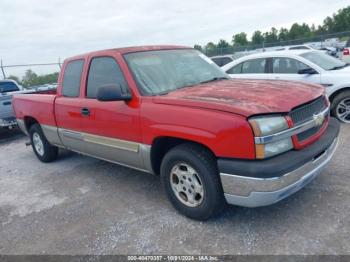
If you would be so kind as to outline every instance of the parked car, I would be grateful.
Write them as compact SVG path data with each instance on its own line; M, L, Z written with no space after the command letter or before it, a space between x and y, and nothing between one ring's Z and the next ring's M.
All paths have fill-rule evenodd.
M7 79L3 80L0 80L0 127L3 128L11 128L16 125L16 121L14 113L12 107L12 97L13 93L18 92L21 90L21 89L17 82L13 80Z
M39 93L37 94L44 93L56 93L57 84L49 84L32 87L27 89L23 89L16 81L9 79L0 80L0 128L6 128L11 129L17 125L17 123L13 109L12 102L12 98L14 94L28 94Z
M346 63L350 63L350 37L347 41L342 53L340 57L341 60Z
M298 45L279 47L281 48L276 49L276 51L289 50L317 50L322 51L327 54L332 56L337 57L338 56L338 52L337 48L333 47L325 46L316 46L316 44L301 44L303 45Z
M223 55L219 56L214 56L209 58L213 61L214 61L214 63L221 67L231 62L235 59L233 55Z
M233 54L229 55L215 56L209 58L214 62L214 63L220 67L224 66L224 65L244 56L251 53L250 51L240 51L242 52L237 52Z
M350 123L350 69L349 65L335 58L333 58L319 51L301 50L294 50L292 51L287 51L269 52L250 55L234 61L224 66L223 70L229 74L233 78L265 79L274 80L287 80L302 81L311 83L320 84L326 87L327 94L332 104L331 109L331 113L341 121L346 123Z
M226 203L251 207L270 205L296 192L317 176L330 160L336 149L339 126L338 120L329 117L329 103L323 87L294 82L247 80L232 80L206 56L192 48L172 46L156 46L152 47L135 47L105 50L77 56L65 60L59 78L57 94L15 95L14 106L19 127L30 137L33 150L40 161L51 162L57 158L59 147L130 167L148 173L159 174L167 196L176 209L190 218L204 220L220 212Z

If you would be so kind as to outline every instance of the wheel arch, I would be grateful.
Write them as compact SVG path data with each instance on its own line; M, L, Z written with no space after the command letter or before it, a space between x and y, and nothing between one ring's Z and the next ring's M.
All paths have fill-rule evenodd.
M25 116L23 119L25 127L27 132L29 133L29 131L32 125L37 124L39 124L40 125L38 121L33 117L29 116Z
M343 87L333 92L329 97L330 102L332 103L335 97L341 93L346 91L350 91L350 86L348 87Z
M153 140L151 148L150 159L151 157L151 163L154 174L159 175L160 173L160 167L163 159L167 152L168 152L173 148L181 144L189 143L194 144L200 146L209 152L215 157L215 155L213 151L207 146L201 143L194 141L182 138L177 137L165 136L160 136L162 137L157 137Z

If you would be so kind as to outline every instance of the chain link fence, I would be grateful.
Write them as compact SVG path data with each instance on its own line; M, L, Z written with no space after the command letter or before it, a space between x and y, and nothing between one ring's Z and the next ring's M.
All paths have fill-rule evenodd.
M346 31L344 32L335 33L329 34L324 34L317 36L284 41L282 41L267 43L264 42L258 45L234 46L223 48L215 48L207 49L205 48L201 51L205 54L210 57L212 56L232 54L239 52L247 52L261 49L261 51L264 51L274 47L280 47L294 45L298 45L318 42L320 44L320 48L327 47L335 47L340 49L345 42L350 36L350 31ZM339 39L339 42L333 41L328 41L335 38Z
M57 66L58 71L61 67L61 60L62 59L58 58L58 62L48 63L40 63L22 64L5 64L5 63L1 58L0 61L0 68L3 79L6 79L10 74L7 72L11 70L9 69L20 68L29 68L27 69L34 67L42 67Z

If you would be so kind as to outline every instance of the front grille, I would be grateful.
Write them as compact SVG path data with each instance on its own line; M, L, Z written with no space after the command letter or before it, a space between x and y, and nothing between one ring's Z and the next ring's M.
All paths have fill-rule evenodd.
M317 114L325 110L327 106L326 105L325 97L323 96L307 104L301 106L291 111L290 116L293 121L294 125L296 126L313 119L314 114ZM297 135L298 141L303 141L311 137L317 133L319 132L322 127L322 125L318 126L316 126L305 131Z
M303 141L316 134L322 127L322 125L320 126L316 126L301 133L300 133L297 135L298 141Z
M317 114L326 109L325 97L323 96L322 96L307 104L301 106L291 111L290 116L293 121L294 125L298 125L302 123L306 122L312 119L314 114Z

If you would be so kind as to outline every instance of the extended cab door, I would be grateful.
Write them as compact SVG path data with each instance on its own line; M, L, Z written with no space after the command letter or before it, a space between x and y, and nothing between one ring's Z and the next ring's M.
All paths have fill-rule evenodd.
M131 93L120 66L115 56L106 54L106 56L91 57L89 60L89 69L86 84L85 99L81 105L88 113L83 117L82 124L86 146L86 153L103 159L140 169L144 169L142 154L141 135L139 120L139 105L137 101L135 104L135 98L129 101L99 101L96 99L98 88L103 86L112 85L119 85L124 93Z
M60 92L55 101L55 114L59 137L65 147L74 151L84 152L84 143L82 135L82 130L81 121L83 117L81 110L82 106L82 102L80 96L80 88L82 80L82 76L84 65L84 59L78 59L67 62L63 69L63 79L60 79L61 86L59 88Z

